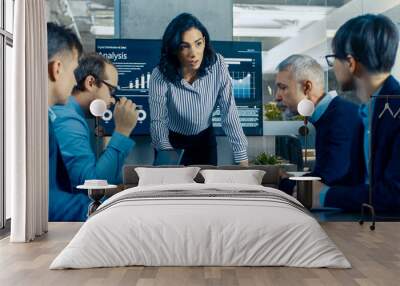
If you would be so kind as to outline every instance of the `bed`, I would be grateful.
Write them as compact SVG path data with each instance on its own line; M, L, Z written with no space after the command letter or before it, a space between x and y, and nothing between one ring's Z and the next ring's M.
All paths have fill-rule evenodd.
M149 186L138 186L126 189L106 200L81 228L72 240L50 265L50 269L112 267L138 265L151 266L276 266L350 268L350 264L343 254L331 240L310 213L295 199L276 189L270 187L240 184L218 184L189 183Z

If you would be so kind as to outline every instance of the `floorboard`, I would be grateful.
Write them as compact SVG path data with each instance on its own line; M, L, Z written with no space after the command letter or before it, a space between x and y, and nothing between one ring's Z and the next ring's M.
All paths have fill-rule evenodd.
M370 231L367 224L361 226L354 222L324 222L320 223L330 237L344 253L352 264L353 268L348 270L338 269L314 269L279 267L132 267L77 270L48 270L49 265L59 252L64 248L81 226L81 223L49 223L49 233L29 244L16 243L10 244L8 238L0 239L0 285L4 286L31 285L57 285L61 286L90 285L178 286L182 285L207 286L223 285L232 286L296 285L313 286L323 285L370 286L399 286L400 260L400 222L383 222L377 223L376 231Z

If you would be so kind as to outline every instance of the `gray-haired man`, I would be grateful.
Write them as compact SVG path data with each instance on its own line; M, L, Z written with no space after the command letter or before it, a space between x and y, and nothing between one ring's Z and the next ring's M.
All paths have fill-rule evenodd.
M359 147L362 141L362 122L358 115L358 106L340 97L325 92L324 83L324 71L315 59L305 55L292 55L278 65L278 73L276 77L276 100L281 102L293 112L297 112L297 105L304 98L311 100L315 106L315 110L309 120L316 128L316 140L315 144L316 154L316 162L311 174L322 178L322 183L327 186L340 185L355 185L361 183L364 179L362 151ZM294 185L291 181L282 180L280 189L292 194ZM321 197L326 193L322 190Z

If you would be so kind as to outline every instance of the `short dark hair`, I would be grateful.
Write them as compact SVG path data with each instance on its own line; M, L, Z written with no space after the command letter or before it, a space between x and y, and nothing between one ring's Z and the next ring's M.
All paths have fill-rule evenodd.
M340 59L345 59L348 55L352 56L364 66L369 72L373 73L390 72L395 62L399 39L399 32L396 26L388 17L381 15L366 14L361 16L356 17L349 20L339 28L332 41L332 50L336 57Z
M64 26L59 25L51 22L47 23L47 24L47 31L48 53L48 59L49 61L56 55L65 51L69 51L71 52L76 49L80 58L83 49L81 43L76 34L69 29Z
M168 25L165 31L162 39L161 58L158 66L161 72L170 82L177 83L182 79L180 72L180 63L177 55L179 51L180 44L182 43L182 34L192 28L198 29L203 35L205 39L205 47L203 60L199 69L198 74L199 77L204 76L208 68L216 62L216 55L210 43L210 37L208 32L204 25L194 16L188 13L182 13L173 19Z
M74 71L77 84L73 89L73 94L79 91L84 91L85 87L84 83L87 76L92 75L96 80L96 84L99 85L101 84L101 80L106 80L105 75L105 70L106 64L113 65L111 61L100 55L95 53L91 53L85 55L80 59L78 67Z

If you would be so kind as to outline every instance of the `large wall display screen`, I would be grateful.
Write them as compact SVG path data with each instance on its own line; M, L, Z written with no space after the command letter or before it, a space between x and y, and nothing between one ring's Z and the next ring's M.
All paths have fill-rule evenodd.
M159 61L161 45L161 40L108 39L96 39L96 52L111 60L117 68L119 76L119 83L120 89L117 93L118 98L124 96L130 98L135 104L147 114L145 120L139 122L132 135L148 135L150 131L150 116L148 100L149 92L149 83L152 71ZM262 135L263 130L262 123L262 90L261 61L261 43L255 42L231 42L215 41L211 43L216 51L224 56L232 81L233 87L233 91L242 126L246 135ZM212 119L217 135L224 135L221 126L221 117L218 105ZM111 134L114 127L113 121L108 122L102 122L107 134Z

